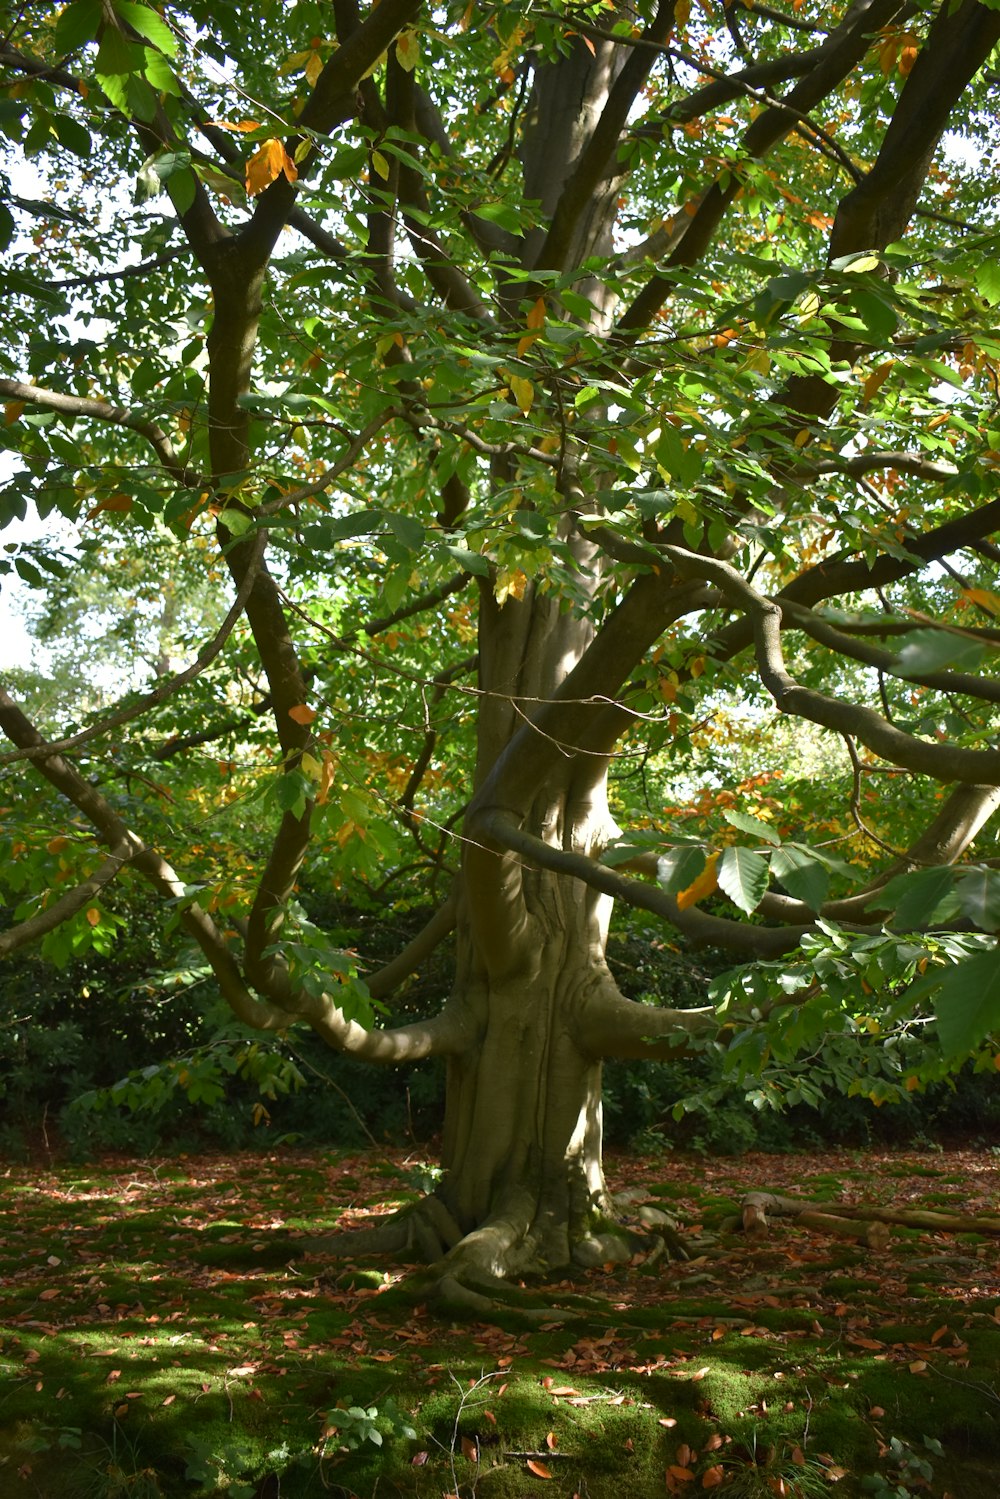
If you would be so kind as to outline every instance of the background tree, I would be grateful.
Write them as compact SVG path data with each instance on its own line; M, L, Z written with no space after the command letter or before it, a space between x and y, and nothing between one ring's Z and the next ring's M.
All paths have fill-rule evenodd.
M382 1065L446 1056L445 1180L423 1205L382 1231L384 1247L420 1246L451 1293L539 1265L604 1259L600 1081L604 1057L670 1057L727 1029L737 1068L885 1023L896 1038L936 989L938 1062L980 1054L1000 1014L1000 963L991 938L947 926L997 927L997 877L988 866L955 866L1000 800L988 659L996 646L996 359L996 154L986 100L1000 20L994 5L861 0L846 7L710 5L423 7L415 0L242 8L77 0L23 6L4 39L3 128L44 169L42 198L8 192L7 438L21 464L2 496L3 514L82 518L100 566L142 552L157 577L167 534L190 574L235 590L193 663L91 722L44 737L7 692L0 699L9 765L45 790L44 815L16 830L19 907L3 951L73 922L102 927L101 890L125 871L153 885L197 944L239 1021L268 1032L305 1022L334 1048ZM719 990L722 1012L658 1009L623 998L603 958L612 900L650 911L688 936L768 960ZM379 885L414 856L442 904L411 948L366 980L294 903L300 882L352 869ZM783 797L758 779L672 814L713 754L715 787L728 762L711 735L729 699L748 704L753 733L796 719L842 760L839 806ZM372 1010L454 927L456 986L434 1019L393 1027ZM30 583L52 559L35 543L12 561ZM778 998L768 1029L732 1027L746 999L756 1019ZM699 909L717 892L739 915Z

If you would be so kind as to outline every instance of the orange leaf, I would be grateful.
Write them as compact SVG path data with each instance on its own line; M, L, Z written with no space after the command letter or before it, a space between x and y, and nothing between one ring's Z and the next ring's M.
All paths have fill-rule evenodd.
M925 1372L927 1368L927 1364L925 1360L915 1360L908 1365L909 1371L914 1374L920 1374Z
M714 892L718 886L716 870L719 854L715 852L708 856L703 870L691 884L676 896L678 908L683 911Z
M693 1481L696 1476L691 1469L678 1465L672 1465L667 1470L668 1474L678 1482L685 1483Z
M86 519L90 520L102 512L107 511L128 513L132 506L132 497L119 492L102 500L88 511Z
M543 327L545 322L545 303L544 298L538 297L527 314L526 324L529 329L539 329Z
M721 1464L712 1467L705 1471L702 1477L701 1483L702 1489L707 1489L715 1487L723 1482L725 1475L725 1471Z
M558 1446L558 1439L556 1435L553 1431L549 1431L545 1437L546 1445L550 1451L555 1451Z
M554 1476L544 1464L528 1458L527 1463L528 1469L536 1476L543 1479L550 1479Z
M475 1438L471 1438L463 1436L461 1439L461 1446L463 1455L471 1462L478 1463L479 1459L479 1451L478 1442Z
M692 1459L692 1450L687 1443L681 1443L676 1452L676 1457L677 1463L680 1467L687 1468L690 1466Z
M283 173L289 183L294 182L299 174L292 159L288 154L282 141L273 137L265 141L248 161L246 167L246 189L248 196L255 196L262 192Z
M22 401L10 401L5 404L5 419L7 425L11 425L19 419L25 408L26 403Z
M220 121L211 122L215 128L220 128L234 132L243 133L250 133L261 127L261 122L249 120L231 123L230 122Z
M39 1299L45 1301L52 1300L59 1296L60 1292L57 1288L49 1288L42 1290L39 1294Z
M54 854L59 852L68 845L69 839L62 835L58 835L50 840L46 845L47 851Z
M318 711L304 704L300 704L294 706L288 710L288 715L292 720L301 725L305 726L313 722L317 716Z
M96 927L99 923L101 919L101 914L99 909L95 907L90 907L86 912L86 919L92 927Z

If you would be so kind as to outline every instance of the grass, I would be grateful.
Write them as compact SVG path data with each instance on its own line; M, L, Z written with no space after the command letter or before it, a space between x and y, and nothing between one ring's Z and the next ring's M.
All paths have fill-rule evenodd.
M413 1164L398 1158L286 1155L5 1172L8 1218L0 1234L0 1491L46 1499L304 1499L308 1496L506 1499L532 1492L603 1499L717 1490L726 1496L858 1494L880 1474L888 1492L993 1499L1000 1485L1000 1291L994 1247L909 1231L879 1254L780 1223L762 1244L725 1236L685 1266L635 1264L560 1287L598 1292L604 1304L584 1319L525 1332L514 1315L503 1326L441 1323L414 1302L398 1269L362 1262L345 1268L295 1256L295 1235L412 1195ZM653 1201L669 1197L684 1221L708 1225L736 1207L742 1192L785 1170L814 1196L804 1162L703 1163L672 1158L647 1164ZM957 1163L947 1159L930 1179L892 1159L906 1204L915 1207ZM921 1453L932 1471L928 1489L916 1468L899 1467L905 1452ZM610 1169L633 1181L640 1164L623 1159ZM979 1176L966 1182L967 1197L992 1185ZM830 1178L829 1157L811 1167Z

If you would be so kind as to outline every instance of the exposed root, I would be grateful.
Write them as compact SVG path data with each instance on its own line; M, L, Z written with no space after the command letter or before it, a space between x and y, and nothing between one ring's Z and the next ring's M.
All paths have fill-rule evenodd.
M545 1293L537 1284L572 1265L586 1269L628 1264L638 1254L647 1266L667 1257L687 1261L690 1253L670 1223L656 1223L657 1232L638 1233L607 1219L588 1231L571 1236L564 1225L538 1225L527 1206L497 1214L466 1234L440 1197L430 1193L420 1201L368 1227L300 1241L307 1253L340 1260L391 1254L404 1263L421 1262L430 1269L410 1277L411 1293L446 1315L484 1320L501 1317L531 1324L565 1322L603 1305L601 1299L562 1291ZM534 1283L530 1291L523 1282L527 1279Z

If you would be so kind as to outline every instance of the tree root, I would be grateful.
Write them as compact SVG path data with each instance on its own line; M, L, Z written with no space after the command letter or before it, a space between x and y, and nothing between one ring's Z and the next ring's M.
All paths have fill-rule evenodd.
M860 1239L870 1248L881 1249L889 1242L889 1225L921 1228L941 1232L974 1232L991 1235L1000 1235L1000 1218L967 1216L920 1210L884 1208L862 1204L816 1202L762 1191L747 1194L742 1205L742 1227L749 1237L765 1237L768 1231L768 1215L792 1217L802 1224L837 1236Z
M528 1208L497 1214L465 1234L441 1198L433 1193L368 1227L300 1240L298 1247L310 1255L341 1260L390 1254L403 1264L421 1263L429 1268L409 1276L409 1293L448 1316L487 1320L502 1316L533 1325L568 1321L604 1306L601 1299L563 1290L536 1293L534 1285L570 1267L592 1269L627 1264L640 1254L647 1266L666 1258L688 1260L689 1252L670 1222L657 1223L655 1232L636 1232L608 1219L570 1238L565 1230L550 1242L533 1221ZM545 1297L544 1304L533 1304L537 1294Z

